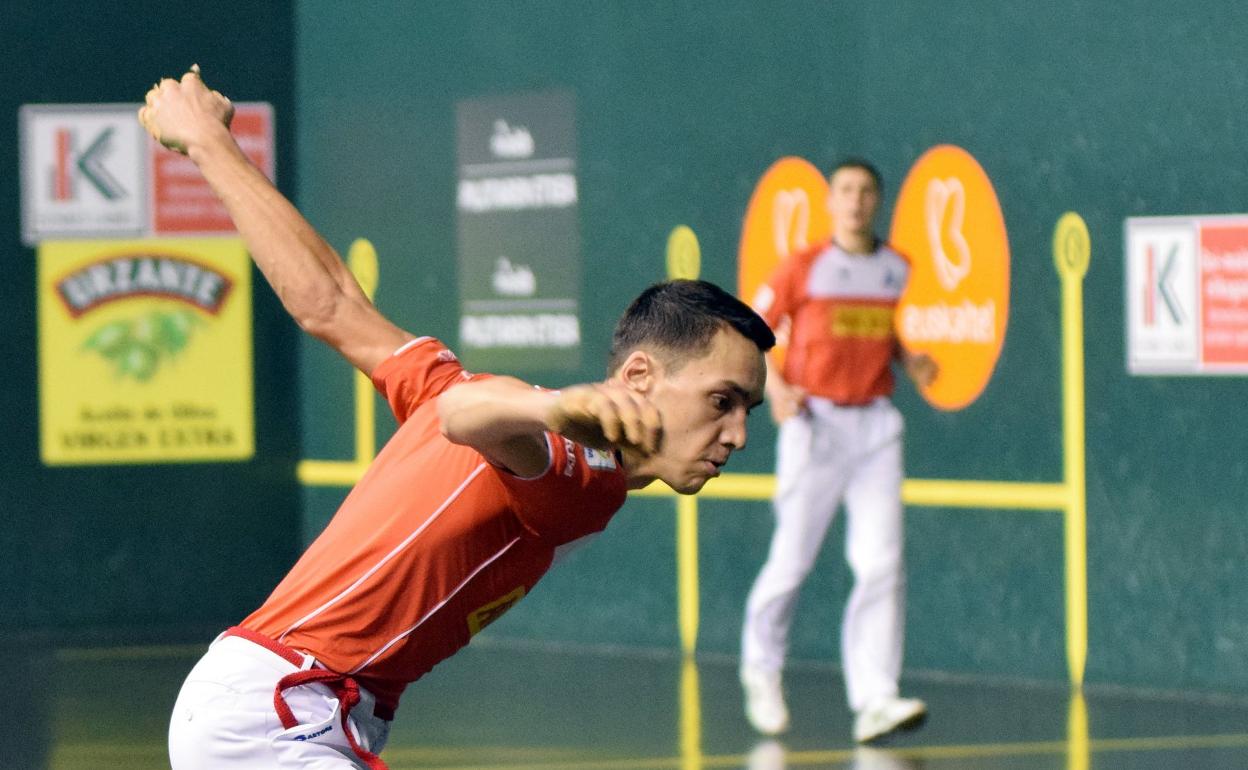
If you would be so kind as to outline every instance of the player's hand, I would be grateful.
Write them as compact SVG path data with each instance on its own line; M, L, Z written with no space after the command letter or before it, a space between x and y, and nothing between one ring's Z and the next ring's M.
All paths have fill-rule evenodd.
M623 385L602 383L574 386L561 390L549 412L547 422L549 428L579 443L599 449L627 448L649 456L658 451L662 438L662 425L658 410L648 399Z
M163 78L147 92L144 106L138 110L138 119L149 134L167 148L186 154L189 148L215 138L220 138L223 128L226 136L235 110L230 101L219 92L206 88L200 76L198 65L194 65L180 80Z
M931 385L939 375L939 365L931 356L925 353L907 353L903 359L903 365L908 375L917 386L925 388Z
M767 399L773 420L778 425L795 416L805 410L808 393L804 388L786 383L778 377L774 377L767 382Z

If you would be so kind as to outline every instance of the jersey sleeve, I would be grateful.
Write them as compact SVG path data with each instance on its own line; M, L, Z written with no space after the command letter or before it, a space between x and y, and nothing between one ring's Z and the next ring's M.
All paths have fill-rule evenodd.
M535 535L556 545L570 542L603 529L617 510L622 506L627 494L627 482L621 465L614 452L596 450L577 443L557 433L548 432L546 436L551 456L550 463L544 473L530 478L517 477L501 469L494 469L508 493L513 511L524 526Z
M407 343L377 366L371 374L371 379L375 387L387 401L400 425L422 404L440 394L454 384L476 378L464 370L454 353L434 337L421 337Z

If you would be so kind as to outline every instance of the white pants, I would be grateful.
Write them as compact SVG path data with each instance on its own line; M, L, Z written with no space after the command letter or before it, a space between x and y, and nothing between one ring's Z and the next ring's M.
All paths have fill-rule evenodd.
M857 713L876 697L897 696L904 640L904 530L901 500L903 419L890 400L881 398L864 407L839 407L824 399L810 398L806 410L780 425L777 461L776 525L767 559L748 597L742 639L742 664L774 672L783 668L793 614L800 588L812 568L838 506L843 502L848 516L845 551L854 579L841 628L841 652L849 706Z
M280 678L300 669L280 656L248 640L232 636L217 639L187 677L175 704L169 731L169 753L173 770L203 770L222 768L299 768L303 770L356 770L366 767L350 748L342 731L338 700L327 686L317 683L295 687L285 692L285 700L300 723L284 730L274 707L274 689ZM361 701L351 710L348 719L358 744L373 753L380 752L388 734L389 723L373 715L375 698L361 687Z

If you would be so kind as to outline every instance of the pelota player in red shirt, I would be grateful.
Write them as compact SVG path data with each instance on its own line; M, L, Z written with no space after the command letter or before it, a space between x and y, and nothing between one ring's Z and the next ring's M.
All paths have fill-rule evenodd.
M226 206L261 271L298 324L369 374L401 425L320 536L258 610L219 637L187 677L172 714L169 741L173 769L283 767L336 769L385 767L379 756L403 688L466 644L472 636L529 592L561 550L602 529L625 499L626 491L660 479L680 493L695 494L746 441L746 415L762 398L765 376L763 354L775 341L766 324L750 308L708 282L676 281L651 287L635 300L616 326L606 381L546 392L510 377L468 373L438 340L410 335L386 319L364 295L339 257L240 150L229 133L230 101L204 86L195 67L179 81L164 79L149 91L138 118L155 139L189 156Z
M918 699L900 697L899 684L903 655L905 581L904 552L902 416L890 400L895 385L890 363L898 359L917 385L931 384L939 368L928 354L906 350L894 330L894 315L909 276L909 261L875 236L873 228L882 190L878 170L862 159L849 159L832 171L827 202L834 226L833 241L789 258L777 268L755 299L755 306L774 328L790 328L788 355L767 382L772 414L780 428L777 453L776 524L767 559L748 596L742 635L741 681L745 691L747 717L760 733L774 735L789 729L789 714L780 682L800 588L814 566L833 517L843 502L847 517L845 553L855 580L842 622L841 647L848 705L855 713L853 736L860 744L877 741L897 730L917 726L925 717L927 705Z

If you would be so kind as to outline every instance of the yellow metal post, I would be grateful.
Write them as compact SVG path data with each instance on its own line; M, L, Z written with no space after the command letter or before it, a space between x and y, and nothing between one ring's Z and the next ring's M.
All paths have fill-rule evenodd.
M1087 706L1082 691L1077 689L1072 689L1068 712L1067 753L1067 770L1090 770L1090 736Z
M1062 284L1063 428L1064 479L1068 494L1065 510L1065 552L1067 652L1070 681L1074 687L1082 687L1088 647L1085 448L1084 360L1082 283L1090 262L1090 239L1086 225L1077 213L1067 212L1059 220L1054 233L1053 247L1055 262Z
M682 663L680 689L680 732L681 770L703 770L702 736L702 718L699 674L696 662L692 656L685 655Z
M698 507L696 498L689 496L678 496L676 501L677 531L676 537L678 625L682 650L685 656L692 656L696 648L699 618L698 551ZM697 279L700 272L700 247L695 234L688 226L679 225L670 232L666 248L666 270L669 279Z
M678 624L682 650L686 656L691 656L696 648L699 620L698 547L698 510L697 499L692 496L679 496L676 500L677 529L678 605Z
M375 393L371 380L363 372L355 370L354 386L356 422L355 429L355 448L356 462L365 465L370 464L376 453L375 420ZM347 261L349 267L365 294L372 300L379 282L379 265L375 247L366 238L355 239L349 250Z

